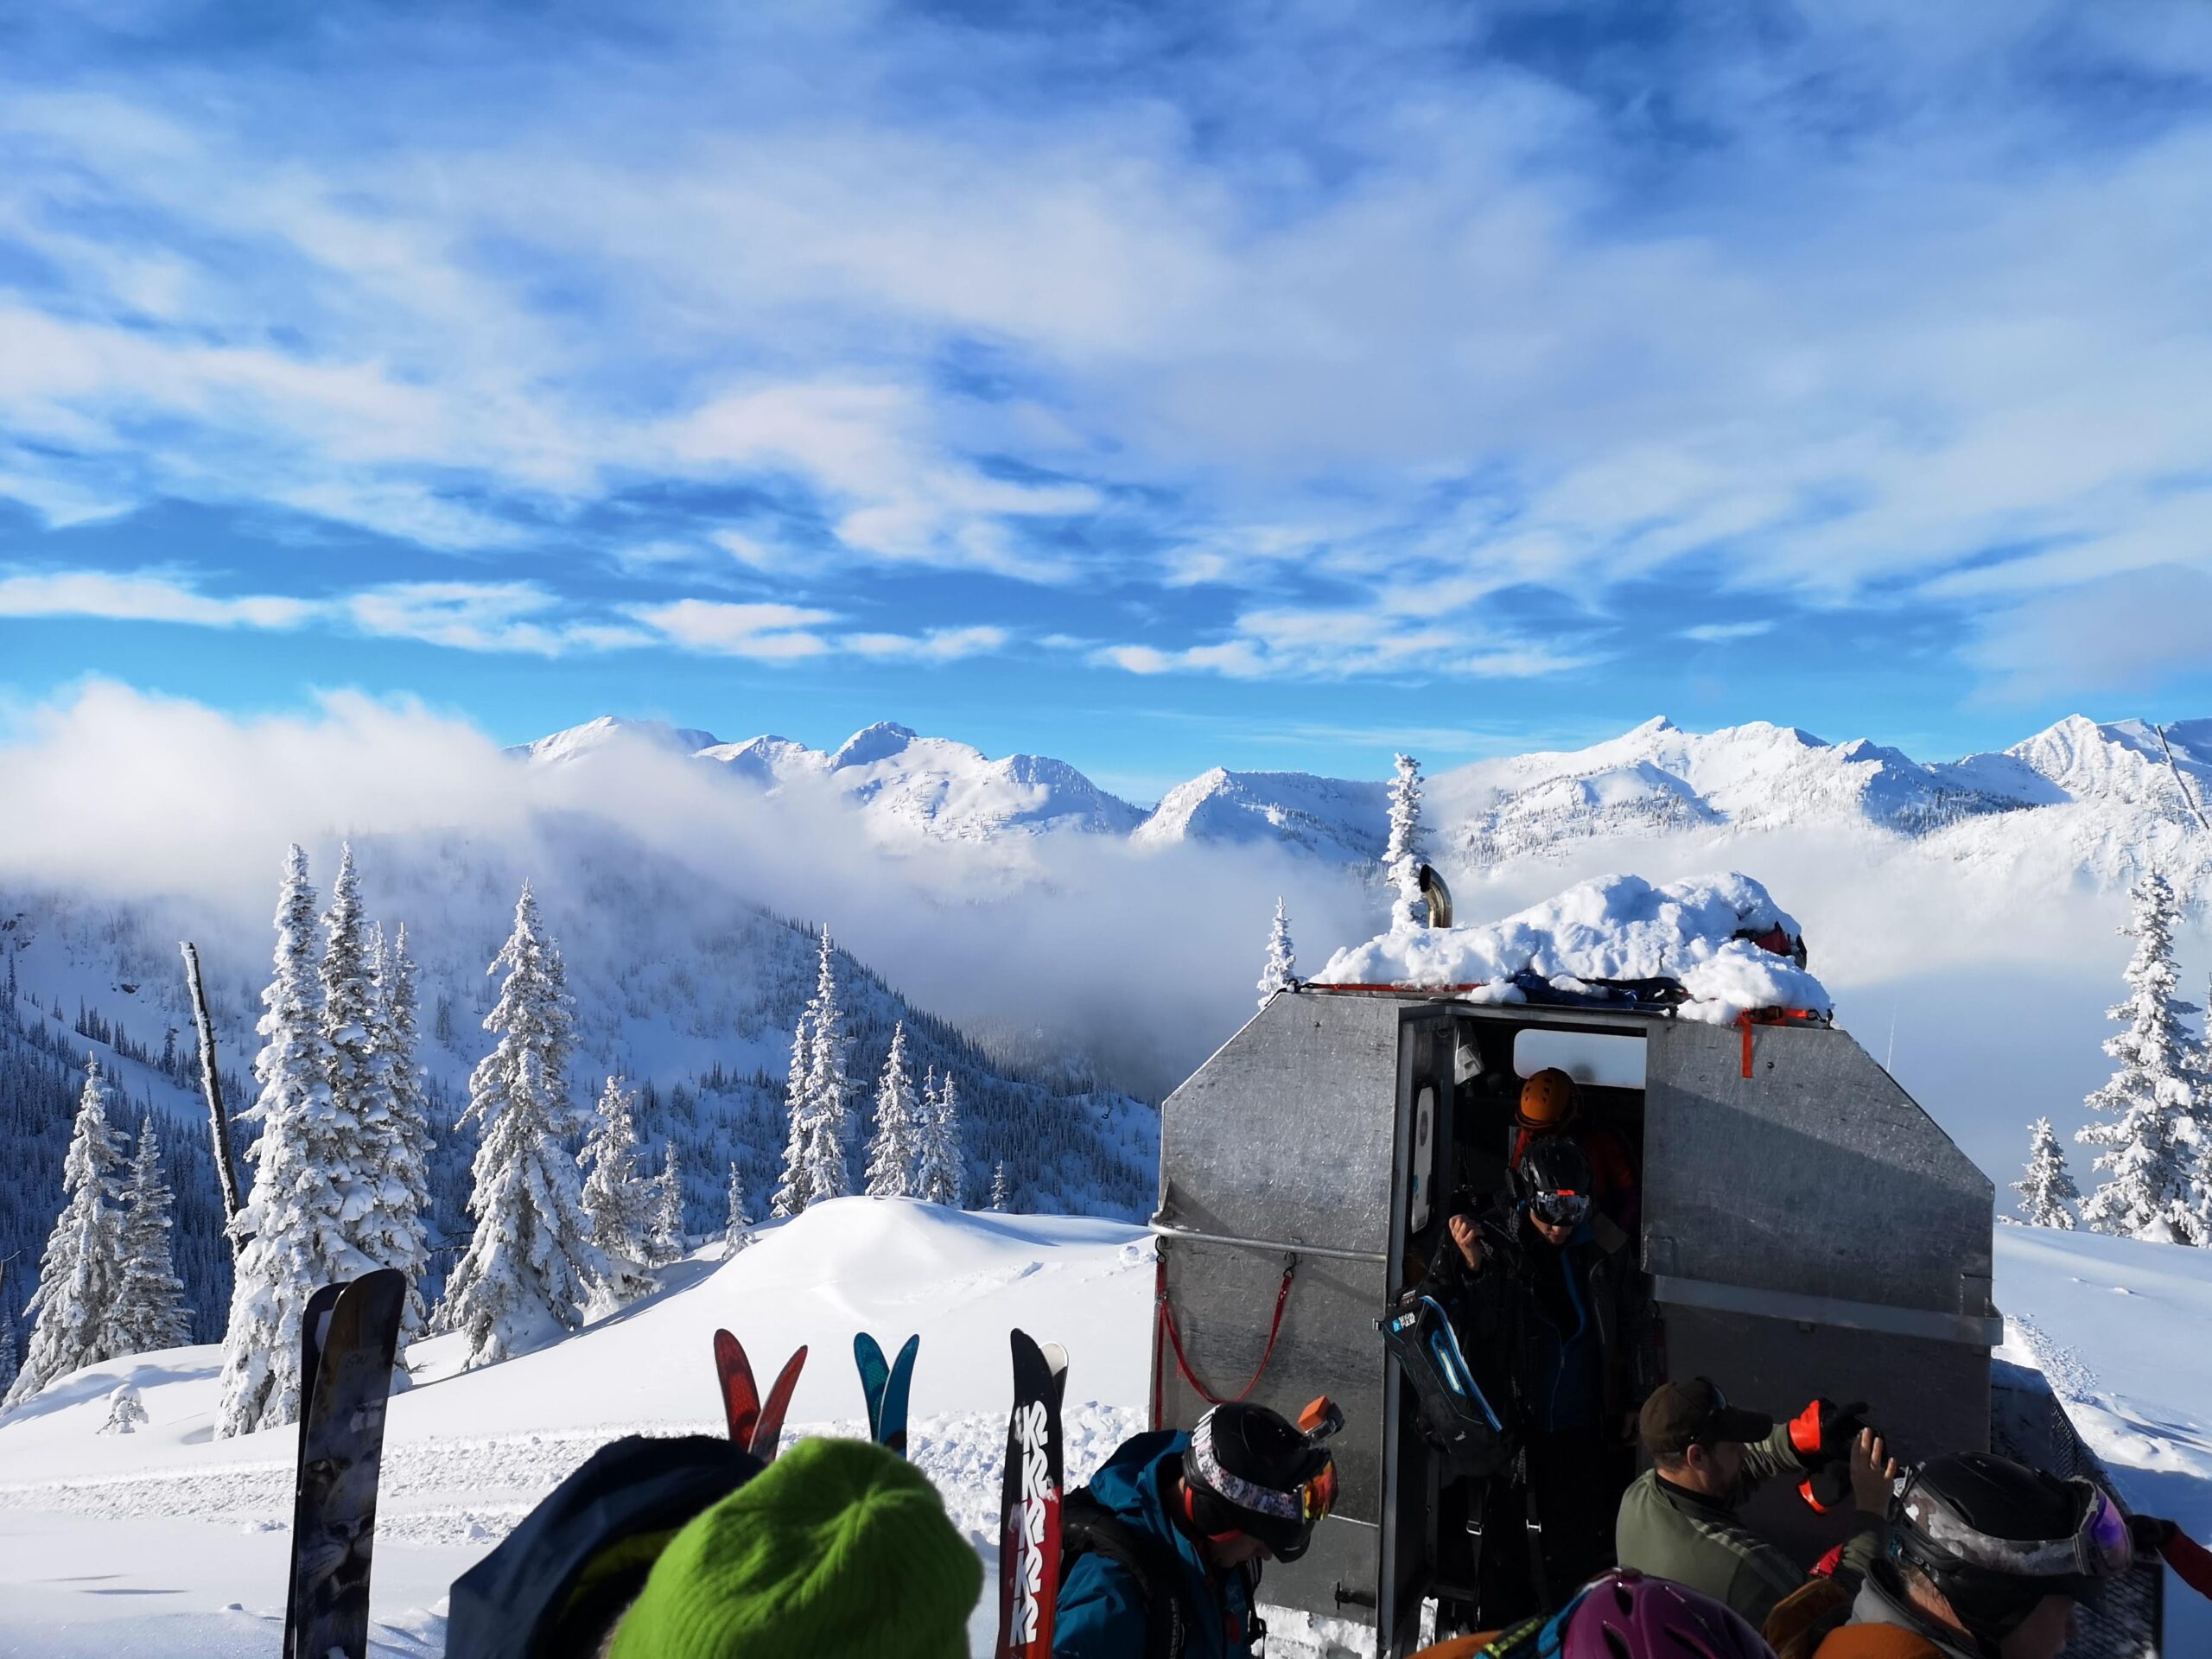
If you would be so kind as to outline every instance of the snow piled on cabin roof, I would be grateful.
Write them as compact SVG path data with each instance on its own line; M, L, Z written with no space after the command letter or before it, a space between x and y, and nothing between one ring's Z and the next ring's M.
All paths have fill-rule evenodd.
M1525 1001L1525 994L1508 981L1530 971L1567 991L1586 981L1674 978L1692 999L1679 1010L1682 1017L1726 1024L1747 1010L1784 1007L1832 1014L1833 1000L1816 977L1738 934L1764 934L1777 928L1796 938L1802 930L1755 879L1732 872L1655 885L1636 875L1617 874L1586 881L1499 921L1471 927L1401 929L1338 951L1313 980L1318 984L1480 985L1469 1000L1493 1002Z

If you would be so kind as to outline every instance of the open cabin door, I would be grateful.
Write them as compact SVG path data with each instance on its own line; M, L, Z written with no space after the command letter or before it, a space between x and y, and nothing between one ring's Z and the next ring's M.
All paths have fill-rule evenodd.
M1447 1007L1430 1005L1404 1008L1400 1030L1396 1124L1386 1286L1393 1298L1419 1275L1419 1268L1442 1237L1443 1211L1451 1186L1456 1024ZM1438 1472L1416 1427L1409 1386L1386 1355L1383 1393L1381 1537L1376 1606L1378 1659L1405 1655L1418 1639L1422 1599L1434 1574Z

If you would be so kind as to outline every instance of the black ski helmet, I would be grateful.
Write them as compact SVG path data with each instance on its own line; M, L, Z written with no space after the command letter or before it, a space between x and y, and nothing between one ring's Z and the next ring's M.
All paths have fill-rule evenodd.
M2107 1580L2129 1570L2133 1551L2126 1516L2103 1491L2087 1479L2064 1480L1988 1452L1971 1452L1935 1459L1911 1473L1891 1505L1887 1550L1891 1560L1919 1572L1940 1591L1969 1632L1989 1642L2000 1641L2020 1625L2047 1595L2094 1601Z
M1295 1560L1306 1551L1315 1526L1333 1495L1333 1459L1317 1434L1309 1435L1267 1407L1230 1401L1213 1407L1198 1420L1182 1459L1192 1524L1209 1535L1242 1531L1260 1541L1279 1560Z
M1523 1192L1531 1198L1538 1193L1570 1192L1587 1196L1592 1192L1593 1178L1589 1160L1577 1142L1565 1135L1552 1135L1531 1139L1521 1158L1519 1170Z

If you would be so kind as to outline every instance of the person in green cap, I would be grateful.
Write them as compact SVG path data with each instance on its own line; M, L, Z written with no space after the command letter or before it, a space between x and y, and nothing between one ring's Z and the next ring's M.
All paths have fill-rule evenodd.
M950 1521L936 1488L914 1465L871 1441L803 1440L766 1470L690 1522L662 1550L636 1599L620 1617L599 1649L609 1659L814 1659L820 1656L899 1656L899 1659L966 1659L968 1619L982 1592L982 1561Z

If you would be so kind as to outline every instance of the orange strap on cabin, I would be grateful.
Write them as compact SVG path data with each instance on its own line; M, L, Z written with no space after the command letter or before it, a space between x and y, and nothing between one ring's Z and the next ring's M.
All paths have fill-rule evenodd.
M1253 1375L1241 1390L1233 1396L1224 1396L1211 1391L1195 1374L1186 1357L1166 1291L1164 1263L1156 1281L1156 1302L1160 1325L1166 1337L1179 1372L1193 1390L1211 1406L1246 1399L1261 1381L1269 1363L1277 1342L1286 1306L1299 1262L1295 1252L1287 1257L1274 1304L1268 1341ZM1159 1423L1160 1402L1155 1392L1154 1421Z
M1740 1012L1736 1021L1741 1033L1741 1076L1748 1080L1754 1076L1753 1062L1754 1046L1753 1027L1757 1025L1797 1025L1815 1026L1821 1023L1821 1016L1812 1009L1774 1008Z

